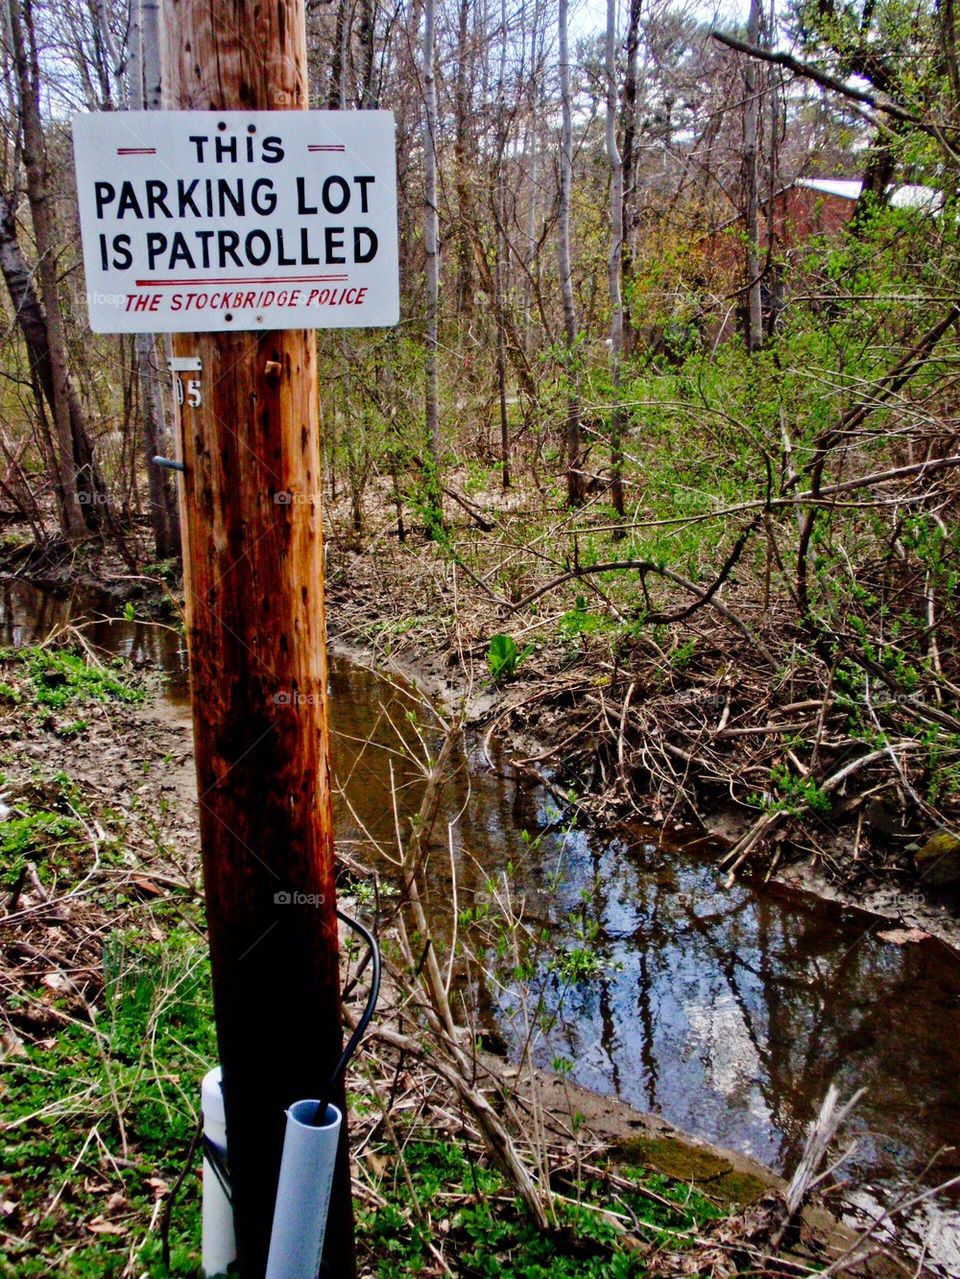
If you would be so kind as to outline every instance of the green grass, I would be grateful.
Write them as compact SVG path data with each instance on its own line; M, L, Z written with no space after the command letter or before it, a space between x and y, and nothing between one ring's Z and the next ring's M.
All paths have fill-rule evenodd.
M590 1179L579 1189L563 1187L565 1198L556 1202L556 1228L546 1232L538 1228L508 1191L499 1173L490 1169L476 1153L456 1141L411 1140L400 1153L386 1143L377 1148L388 1164L379 1191L388 1198L387 1206L358 1214L358 1245L378 1279L411 1279L436 1270L435 1251L443 1254L459 1274L490 1279L629 1279L647 1274L645 1254L623 1245L622 1235L608 1214L629 1225L632 1217L650 1228L642 1231L644 1242L678 1248L675 1232L693 1229L723 1214L707 1197L656 1173L635 1173L637 1189L612 1193L601 1181ZM675 1202L668 1207L642 1194L645 1187ZM400 1159L405 1161L410 1184L402 1174Z
M52 998L42 983L11 1001L13 1023L47 1024L43 1036L7 1062L2 1088L5 1136L0 1151L0 1172L12 1210L5 1223L10 1233L0 1265L0 1276L22 1279L55 1273L81 1278L118 1275L132 1258L138 1275L195 1276L198 1272L200 1231L198 1179L188 1176L172 1217L170 1271L161 1264L156 1205L178 1178L196 1123L200 1079L215 1057L206 947L192 931L172 929L160 944L137 932L111 934L105 939L103 1006L94 1023L85 1020L67 994Z
M126 703L142 702L145 692L133 684L129 668L120 658L105 665L92 661L85 655L65 648L43 647L26 647L15 650L0 650L0 663L12 663L21 666L25 675L24 692L37 706L59 710L76 702L91 700L103 702L114 700Z
M90 833L86 823L90 816L88 804L80 786L63 771L50 774L36 767L30 780L18 786L15 798L11 798L9 815L0 822L0 886L12 892L28 862L35 867L40 881L46 888L73 887L89 868L91 860ZM97 856L101 867L129 868L129 860L124 857L123 841L128 815L107 809L97 814L98 843Z

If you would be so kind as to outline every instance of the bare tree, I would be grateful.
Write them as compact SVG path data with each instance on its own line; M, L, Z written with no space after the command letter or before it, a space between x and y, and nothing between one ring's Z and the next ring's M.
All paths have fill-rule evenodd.
M758 238L759 201L758 178L758 139L760 115L760 79L757 66L753 59L746 59L744 67L743 168L746 232L745 259L747 311L747 345L750 352L758 351L763 341L763 333ZM748 38L751 44L758 44L762 19L761 0L751 0L748 22Z
M621 279L627 285L632 277L633 253L632 236L636 205L636 118L638 57L642 0L629 0L626 40L626 60L622 106L622 163L621 260ZM629 355L632 351L634 340L633 318L629 304L623 303L623 347Z
M152 459L167 452L167 437L155 335L144 333L134 336L141 401L149 512L156 556L161 560L176 556L179 552L179 522L172 476L168 471L155 465ZM130 0L129 29L131 34L128 64L128 103L131 110L157 110L161 104L162 75L160 61L158 0Z
M471 234L474 218L470 165L474 148L470 142L476 133L469 88L469 72L474 50L471 46L469 20L471 9L470 0L459 0L457 16L457 39L456 70L454 78L454 181L457 204L455 234L457 267L456 290L456 307L458 316L469 319L474 309L474 286L473 248Z
M36 351L41 366L49 370L48 386L58 458L58 471L52 478L57 497L62 531L70 539L80 538L100 521L96 500L102 495L95 490L92 454L69 371L66 336L60 309L50 174L40 110L40 71L31 0L7 0L8 33L16 88L26 188L38 258L37 275L43 323L34 333L42 348Z
M558 228L558 248L567 358L568 395L565 433L568 503L572 506L581 505L584 495L580 409L575 363L577 356L578 327L571 271L570 240L570 213L573 172L573 140L568 41L568 0L559 0L558 11L559 84L562 121L560 198Z
M502 488L509 488L511 484L506 368L506 348L504 319L505 303L504 299L507 244L505 231L506 213L506 184L505 161L507 133L506 89L505 85L508 36L506 0L501 0L501 38L497 101L496 253L495 302L497 343L496 350L501 446Z
M423 17L423 84L424 110L423 133L424 167L424 238L426 262L426 336L425 411L426 439L430 473L427 477L427 492L431 523L442 520L442 499L440 489L440 457L441 449L439 419L438 369L437 359L439 315L439 222L437 196L437 155L436 151L438 120L435 69L435 0L424 0Z
M619 517L624 516L622 424L622 414L619 398L624 331L624 316L621 285L622 251L624 232L624 167L617 141L617 114L618 100L616 66L616 30L617 0L607 0L607 17L605 58L606 80L606 147L611 170L610 197L611 233L608 272L611 313L610 344L610 365L613 400L610 425L611 476L611 494L614 507Z

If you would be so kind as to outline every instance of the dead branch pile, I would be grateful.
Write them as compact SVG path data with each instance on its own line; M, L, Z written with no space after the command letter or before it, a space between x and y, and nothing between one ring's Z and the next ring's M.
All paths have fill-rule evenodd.
M493 695L476 707L488 735L505 738L513 760L565 794L574 786L578 803L600 821L633 816L666 823L682 818L733 832L726 860L732 874L762 856L774 866L784 854L811 853L826 874L849 883L890 875L937 885L960 873L956 836L960 822L960 663L953 582L960 579L960 551L949 529L960 504L953 453L796 493L716 513L740 525L727 538L719 566L695 580L649 558L585 556L584 546L605 530L589 510L532 513L515 505L500 512L494 531L459 530L456 555L429 545L413 556L376 534L367 552L335 560L332 592L335 633L373 645L382 656L400 654L447 689L485 687ZM812 536L834 516L844 502L848 533L872 521L863 561L855 565L840 536L832 546L830 576L818 569ZM499 632L535 649L507 678L492 683L485 664L488 642ZM951 857L915 858L937 833L950 839ZM790 569L787 547L805 532ZM357 600L357 586L376 614Z

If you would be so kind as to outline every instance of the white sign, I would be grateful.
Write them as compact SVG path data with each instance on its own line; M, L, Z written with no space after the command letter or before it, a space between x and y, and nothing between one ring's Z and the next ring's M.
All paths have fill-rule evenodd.
M75 160L90 325L95 332L179 332L388 326L399 322L395 136L393 114L387 111L265 111L195 112L163 111L80 114L73 121Z

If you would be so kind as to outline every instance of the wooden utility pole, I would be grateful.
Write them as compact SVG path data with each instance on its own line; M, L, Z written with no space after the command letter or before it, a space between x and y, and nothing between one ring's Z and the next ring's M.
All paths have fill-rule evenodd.
M326 692L317 376L314 334L290 330L173 336L174 354L181 362L199 360L197 395L185 396L181 411L183 539L196 756L208 925L240 1274L243 1279L260 1279L265 1270L286 1109L294 1099L316 1097L337 1061L341 1046ZM227 137L217 111L308 107L304 0L164 1L164 107L210 112L210 137ZM355 1273L345 1123L321 1274L347 1279Z

